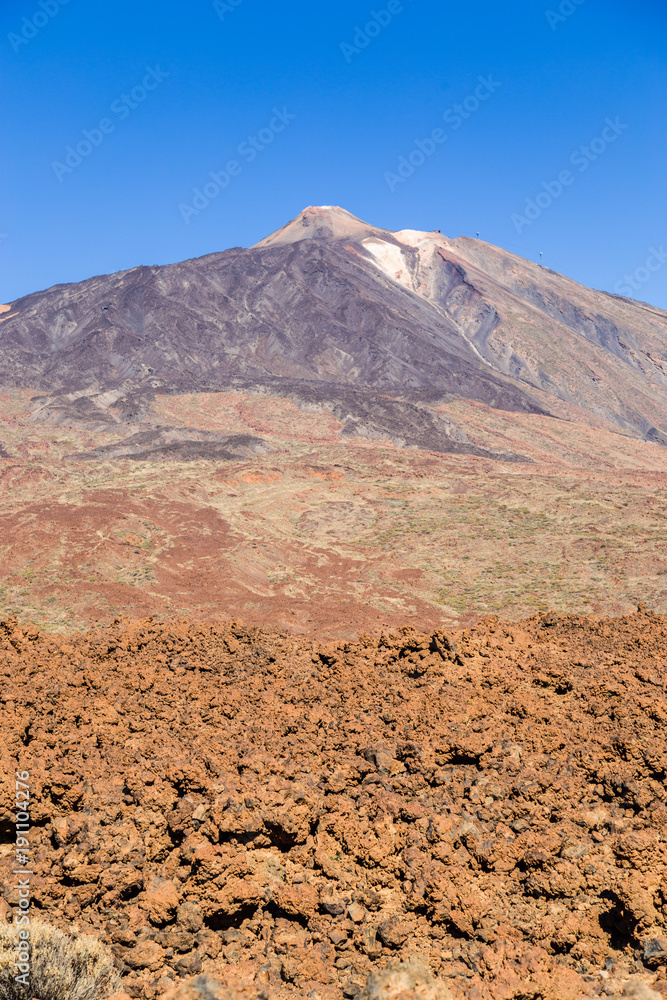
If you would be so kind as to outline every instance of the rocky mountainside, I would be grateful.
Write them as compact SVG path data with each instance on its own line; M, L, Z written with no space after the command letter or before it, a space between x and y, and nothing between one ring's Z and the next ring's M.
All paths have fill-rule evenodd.
M100 460L130 458L139 461L155 461L166 458L181 461L196 461L202 459L232 461L265 454L272 450L268 443L259 438L249 435L226 436L193 428L163 428L139 432L120 442L100 446L92 451L73 454L69 458L80 460Z
M168 266L141 267L35 293L10 304L0 318L0 383L48 391L41 415L57 420L136 419L150 393L243 388L335 409L348 433L383 436L435 450L468 450L468 439L428 405L456 397L477 400L506 411L551 414L667 444L667 314L643 304L586 288L567 278L480 241L409 230L394 233L370 226L338 207L311 208L251 249L237 248Z

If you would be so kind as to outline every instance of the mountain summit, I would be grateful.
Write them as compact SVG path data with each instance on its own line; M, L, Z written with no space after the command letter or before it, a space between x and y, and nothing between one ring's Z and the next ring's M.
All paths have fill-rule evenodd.
M310 206L305 209L294 219L256 244L253 249L294 243L306 238L344 238L357 239L377 233L384 232L373 227L359 219L344 209L337 206Z
M464 436L434 411L433 404L460 396L510 411L545 413L665 444L667 440L667 314L641 303L590 289L552 271L481 241L413 230L393 232L369 225L338 206L311 207L250 249L234 249L167 266L143 267L48 289L17 300L0 316L0 381L77 397L77 417L111 392L119 414L133 415L141 393L241 389L285 395L308 405L329 406L343 420L346 432L385 436L437 450L470 450Z

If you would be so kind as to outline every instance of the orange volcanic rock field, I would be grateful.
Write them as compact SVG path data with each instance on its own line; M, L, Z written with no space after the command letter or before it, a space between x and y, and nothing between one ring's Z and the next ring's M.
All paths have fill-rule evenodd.
M371 972L406 958L426 963L449 996L468 1000L613 996L647 988L667 997L667 901L665 679L667 619L641 607L635 613L614 619L549 612L510 625L490 616L467 628L420 633L410 628L326 644L285 633L239 625L118 619L111 625L76 634L50 634L8 619L0 630L2 757L2 903L5 912L17 903L12 840L14 772L30 772L32 906L51 923L97 933L112 946L123 976L123 989L132 998L227 996L219 982L240 997L337 999L356 997Z

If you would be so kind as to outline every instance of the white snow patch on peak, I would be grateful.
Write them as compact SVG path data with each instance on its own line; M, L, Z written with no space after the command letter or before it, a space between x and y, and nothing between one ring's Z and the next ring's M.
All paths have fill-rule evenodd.
M449 242L448 238L435 231L429 232L407 229L406 230L398 231L394 233L395 238L406 245L413 247L417 247L427 243L435 243L439 245L445 245Z
M396 245L374 237L370 237L362 241L362 245L369 251L378 267L392 280L412 291L414 287L413 281L400 248Z

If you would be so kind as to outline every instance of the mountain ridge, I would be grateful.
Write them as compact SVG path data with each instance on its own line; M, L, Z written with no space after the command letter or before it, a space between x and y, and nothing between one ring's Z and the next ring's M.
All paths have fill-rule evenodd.
M129 400L153 392L212 391L230 388L240 380L245 387L297 398L305 385L325 405L341 406L343 399L384 395L394 400L394 416L365 414L370 426L358 423L358 433L382 434L384 419L389 438L401 439L399 403L424 406L424 394L441 399L466 398L510 411L539 413L579 421L667 445L667 312L593 289L482 241L406 229L394 232L369 225L338 206L312 206L249 249L235 248L169 265L142 266L36 292L8 304L0 318L0 384L33 386L55 398L80 393L95 399L117 389ZM437 449L450 446L457 436L443 424ZM423 447L412 434L404 442Z

